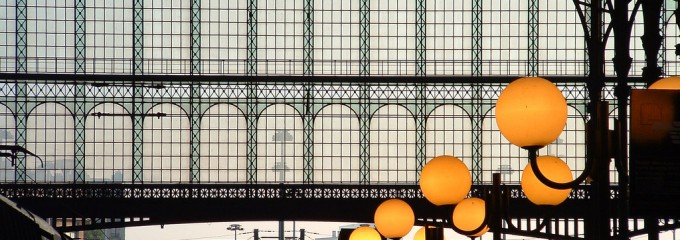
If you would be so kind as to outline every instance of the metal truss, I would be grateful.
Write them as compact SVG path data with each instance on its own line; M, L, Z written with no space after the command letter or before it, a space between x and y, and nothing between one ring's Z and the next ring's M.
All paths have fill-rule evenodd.
M132 167L132 183L143 183L143 123L144 119L143 115L144 113L143 92L143 88L134 86L132 89L133 92L132 97L132 137L133 141L132 146L132 156L133 160Z
M538 8L539 0L530 0L528 12L529 16L528 31L528 44L529 42L528 51L528 64L529 69L528 76L537 76L538 74L538 35L539 37L538 30L539 25L538 16L539 6Z
M191 37L191 50L190 48L191 56L191 68L190 72L193 74L200 74L202 66L201 61L201 0L192 0L190 9L191 13L190 19L191 29L190 35Z
M303 75L313 75L314 69L314 30L314 0L305 0L303 13L304 15L304 22L303 53Z
M144 72L143 64L144 54L144 14L144 9L143 0L133 0L133 23L132 21L133 29L133 53L132 74L143 74Z
M16 14L16 73L23 73L27 72L27 0L17 0L15 8Z
M249 0L247 10L248 14L247 21L247 60L246 73L249 75L253 75L257 74L257 12L257 0Z
M0 194L7 196L44 217L56 219L55 226L62 231L75 231L100 228L196 222L206 219L214 221L285 219L291 220L312 218L329 221L344 221L371 222L371 216L364 213L373 209L384 199L397 198L413 203L418 221L426 222L430 219L441 219L440 209L427 203L417 185L369 185L259 184L178 184L26 184L22 185L0 185ZM516 234L525 236L568 239L580 239L583 230L576 223L583 220L590 213L588 208L576 207L587 203L591 199L589 186L581 186L575 189L564 204L552 208L550 212L550 227L540 232L531 232L533 222L542 221L535 214L546 209L528 203L519 185L507 185L504 191L512 208L506 210L517 229L503 229L505 233ZM280 209L305 209L308 211L251 211L275 204ZM677 220L660 220L660 229L673 229L678 227ZM488 186L474 184L471 194L477 194L487 191ZM632 231L633 236L646 233L646 228L637 228ZM190 207L186 207L186 199L191 199L194 204ZM613 200L616 201L616 188L611 188ZM167 207L175 209L174 214L167 214ZM231 211L227 215L221 210L230 207ZM323 211L309 211L325 207ZM100 208L101 204L106 204L107 208ZM205 208L214 211L198 211ZM335 208L326 208L331 203ZM225 200L230 201L228 205L223 204ZM615 212L615 207L609 210ZM179 207L183 203L185 207Z
M360 36L359 43L360 57L359 55L360 61L359 74L364 76L370 74L370 45L369 47L370 39L370 13L369 4L370 0L360 0L360 8L359 12L360 24Z
M190 182L195 183L200 182L200 142L201 116L203 112L201 101L201 89L200 85L191 85L191 98L189 106L190 110L189 116L190 120Z
M482 27L482 0L473 0L472 3L472 76L482 76Z
M425 55L426 53L425 43L426 33L425 29L426 27L425 21L426 9L426 0L416 0L416 38L415 40L416 44L415 48L416 54L416 76L421 76L425 75L426 61Z

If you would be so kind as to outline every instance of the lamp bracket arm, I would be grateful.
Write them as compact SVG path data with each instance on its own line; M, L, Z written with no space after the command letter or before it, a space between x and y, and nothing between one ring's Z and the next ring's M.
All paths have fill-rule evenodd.
M585 168L577 178L572 181L564 183L559 183L552 181L545 176L540 170L538 166L536 152L537 149L529 149L529 158L531 167L535 175L539 181L549 187L556 189L568 189L573 188L577 186L585 180L590 174L592 166L592 160L589 158L587 158Z

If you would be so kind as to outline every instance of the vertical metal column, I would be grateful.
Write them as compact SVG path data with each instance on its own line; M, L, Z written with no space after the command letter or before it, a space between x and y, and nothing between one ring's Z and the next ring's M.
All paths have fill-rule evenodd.
M133 38L133 53L132 74L143 74L143 42L144 38L143 21L144 6L143 4L144 0L133 0Z
M74 182L79 183L83 183L85 180L85 119L86 112L85 105L85 86L81 84L74 85L75 90L74 101Z
M133 82L132 91L133 91L132 102L132 150L133 164L132 162L133 174L132 179L133 183L139 183L143 182L143 123L144 119L143 98L143 89ZM132 75L138 75L143 74L143 40L144 36L143 25L143 0L133 0L133 56Z
M16 16L16 33L15 31L16 37L16 73L27 73L27 0L17 0L15 8Z
M481 101L481 84L473 83L472 112L471 120L472 128L472 177L473 183L478 184L482 182L482 121L483 121ZM478 77L482 76L482 6L482 0L473 0L472 5L472 75Z
M588 108L590 118L587 129L587 157L596 162L593 168L594 174L598 178L593 180L591 199L589 200L591 210L589 216L585 220L585 234L586 239L609 239L611 227L609 211L607 207L610 201L609 190L609 164L606 132L608 128L608 104L601 101L601 92L604 86L604 50L602 22L603 14L603 0L593 0L591 3L591 22L589 44L589 65L590 71L587 85L590 102Z
M201 94L201 89L200 85L195 84L191 83L190 104L190 150L190 177L189 181L192 183L200 183L200 140L201 118L202 113Z
M416 76L424 76L426 69L426 46L425 48L426 42L426 25L425 21L426 17L426 0L416 0L416 26L415 24L416 31L415 38L416 47L415 45L416 57Z
M360 184L370 184L370 140L369 136L370 132L369 105L369 85L365 80L362 85L359 122L360 132L360 167L359 172L360 178L359 180ZM360 9L359 13L360 21L360 63L359 74L363 76L368 76L370 73L370 48L369 44L370 38L370 23L369 18L370 14L369 3L370 0L360 0Z
M364 82L362 86L361 93L361 97L359 119L360 143L360 152L359 181L360 184L370 184L370 138L369 99L369 86L367 82Z
M644 35L641 37L646 59L646 65L643 69L642 74L643 79L649 86L661 76L661 69L658 65L658 56L663 38L660 34L659 20L661 16L661 1L642 1L642 6L644 22ZM644 221L646 230L648 228L648 239L653 240L659 240L659 220L653 217L647 217Z
M27 73L27 4L26 0L17 0L15 8L16 16L16 46L15 73ZM26 83L16 81L15 84L16 101L14 102L16 111L16 130L15 143L20 146L25 147L26 143L26 134L27 108L26 104L27 88ZM15 161L15 181L19 183L26 183L26 167L24 155L19 155Z
M246 170L248 183L255 183L257 180L257 112L257 87L252 81L248 83L247 117L247 165ZM248 0L248 5L247 9L248 13L247 24L248 24L247 37L247 68L246 74L251 76L257 74L257 0Z
M191 39L191 70L192 75L202 73L201 54L201 0L192 0L190 8L190 12L191 32L190 31Z
M85 73L86 71L85 61L86 53L86 42L85 33L86 27L85 22L86 18L85 7L86 7L85 0L76 0L75 3L75 73Z
M303 154L303 183L312 183L314 179L314 171L313 160L314 156L313 151L314 144L313 143L313 130L314 132L313 123L314 125L313 118L314 112L313 108L312 93L312 87L310 83L307 83L305 87L305 110L303 118L303 123L304 127L303 132L304 137L303 142L304 153Z
M416 116L415 120L416 134L415 150L416 170L417 180L419 180L420 174L426 160L425 152L426 142L426 131L425 127L426 123L425 112L426 97L424 92L426 86L422 83L418 83L416 87L417 94L416 101ZM426 34L425 30L426 26L425 22L426 14L425 0L416 0L416 49L416 76L425 76L426 65L425 57L426 53L425 42Z
M618 137L615 141L617 148L616 156L615 160L619 178L619 196L628 196L628 186L629 182L628 175L628 139L627 134L620 134L628 132L628 100L630 93L630 88L627 83L628 75L631 67L632 59L630 55L630 40L632 25L629 20L628 13L628 0L616 0L611 22L616 23L613 28L615 38L614 41L615 46L614 67L617 77L617 85L615 89L615 94L617 98L618 119L616 128L619 132ZM619 204L618 234L621 239L629 239L629 226L628 221L629 217L627 197L620 197Z
M305 110L303 118L303 136L304 134L303 145L304 150L303 157L303 183L312 183L314 179L313 152L313 117L314 113L312 100L312 86L309 81L305 85ZM305 0L304 5L304 29L303 64L304 69L303 74L306 76L310 76L314 74L313 64L314 65L313 49L314 50L313 42L314 32L313 34L314 12L313 0Z
M528 76L538 76L538 10L538 0L530 0L528 12L529 16L528 18L529 22L528 27L528 63L529 67Z
M86 112L85 107L85 86L81 84L73 85L75 94L74 95L74 182L79 183L83 183L85 179L85 116ZM86 69L85 64L85 38L85 0L76 0L75 5L75 73L85 73Z
M303 14L304 12L303 41L303 75L313 75L314 69L314 34L313 30L314 22L314 0L305 0Z
M246 74L249 75L257 75L257 0L248 0L247 10L248 14L247 19L247 23L248 27L247 32L247 51Z
M247 164L246 168L247 180L248 183L256 183L257 179L257 121L258 117L257 106L257 86L253 83L249 83L248 86L247 113L246 117L247 119Z
M359 12L360 24L360 32L359 30L360 38L359 48L360 52L360 58L359 75L366 76L370 74L370 47L369 43L370 39L370 18L369 0L360 0L360 8Z
M190 92L190 132L190 177L189 181L192 183L200 183L200 132L201 126L200 121L202 112L201 93L201 86L192 82ZM190 8L191 36L191 75L200 75L202 70L201 59L201 17L200 13L201 9L201 0L192 0Z

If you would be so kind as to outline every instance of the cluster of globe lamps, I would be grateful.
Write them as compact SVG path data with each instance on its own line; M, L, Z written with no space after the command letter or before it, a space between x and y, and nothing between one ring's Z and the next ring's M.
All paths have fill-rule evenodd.
M521 179L521 187L528 200L537 205L550 206L559 205L567 199L573 185L582 182L581 178L585 173L574 180L570 169L564 161L554 156L536 156L537 150L555 141L562 132L567 120L567 103L562 93L551 81L538 77L525 77L512 81L501 93L496 104L496 121L501 134L512 144L529 151L530 163L524 168ZM422 193L429 202L437 206L453 206L451 217L454 230L470 237L478 237L490 230L486 220L486 205L483 199L475 197L468 197L472 183L470 171L461 160L453 156L443 155L432 159L423 167L419 184ZM392 239L400 239L409 233L415 224L415 215L409 204L399 199L388 199L379 205L374 214L375 229L369 226L362 226L354 230L350 236L350 240L378 240L382 236ZM648 89L680 89L680 77L668 77L655 82ZM425 228L423 227L416 234L414 239L425 240ZM543 181L539 178L548 179L548 181ZM536 167L540 171L533 171Z

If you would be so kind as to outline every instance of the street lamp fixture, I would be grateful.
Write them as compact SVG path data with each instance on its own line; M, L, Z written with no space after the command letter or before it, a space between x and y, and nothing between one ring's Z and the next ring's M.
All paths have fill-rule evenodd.
M572 188L584 181L590 173L590 166L593 161L589 159L583 173L574 180L570 169L565 162L554 156L537 156L537 150L554 142L561 134L566 124L568 106L562 93L551 81L538 77L524 77L511 82L501 93L496 104L496 121L501 134L511 143L529 151L529 165L525 167L522 178L522 188L531 202L537 205L557 205L566 200ZM469 170L460 159L450 156L440 156L432 159L424 166L421 174L420 187L425 199L438 206L453 205L452 224L453 229L462 234L472 237L481 236L493 227L495 237L500 228L502 206L499 173L494 174L494 181L490 202L473 196L466 199L471 187L471 178ZM545 227L547 220L537 228ZM542 171L549 173L549 177L545 176ZM514 228L509 221L509 227Z
M350 235L349 240L380 240L382 239L380 233L373 228L367 225L363 225L353 230Z
M227 230L232 231L234 231L234 240L236 240L237 236L237 231L241 231L244 230L240 224L231 224L228 228L227 226Z
M412 208L405 201L398 199L390 199L381 203L375 211L374 218L375 226L379 233L388 238L393 239L401 238L410 232L410 231L414 225L415 217Z

